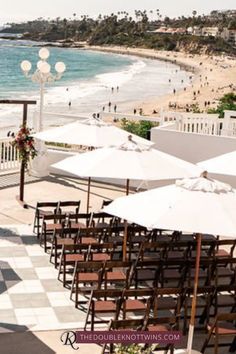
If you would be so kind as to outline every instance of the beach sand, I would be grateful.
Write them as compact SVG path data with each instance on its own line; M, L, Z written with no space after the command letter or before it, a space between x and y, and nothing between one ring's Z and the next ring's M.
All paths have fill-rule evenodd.
M176 52L158 51L149 49L135 48L128 48L112 46L106 47L94 46L89 48L89 49L128 55L132 55L139 56L151 59L156 59L168 61L178 65L188 71L190 76L194 73L192 83L190 86L186 86L186 90L176 90L175 94L173 93L162 96L158 96L154 99L146 99L143 101L130 102L127 114L128 113L132 113L134 108L138 108L142 107L144 115L150 115L155 109L158 113L161 109L168 110L173 110L173 105L177 104L175 110L181 111L185 111L186 104L189 105L198 104L201 111L206 111L207 109L216 107L219 99L226 93L232 91L232 87L236 90L234 79L236 76L236 60L227 56L193 55L181 52ZM171 102L172 107L168 107Z

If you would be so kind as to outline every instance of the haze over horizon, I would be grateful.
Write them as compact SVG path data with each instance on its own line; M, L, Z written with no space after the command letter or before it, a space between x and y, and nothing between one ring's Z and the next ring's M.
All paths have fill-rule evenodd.
M73 16L74 12L79 17L84 14L92 16L115 13L119 11L127 11L132 15L135 10L142 10L146 9L147 11L159 9L161 14L164 16L177 17L183 15L191 15L193 10L196 10L198 14L207 14L214 10L219 10L236 9L235 0L227 0L227 2L223 2L222 0L181 0L176 7L176 0L167 0L158 2L155 0L128 0L118 0L114 1L108 0L80 0L79 5L76 0L57 0L54 2L50 2L47 0L42 0L39 2L32 2L32 0L12 0L1 5L0 22L1 25L8 22L19 22L27 20L32 20L40 17L49 18L64 17L68 18Z

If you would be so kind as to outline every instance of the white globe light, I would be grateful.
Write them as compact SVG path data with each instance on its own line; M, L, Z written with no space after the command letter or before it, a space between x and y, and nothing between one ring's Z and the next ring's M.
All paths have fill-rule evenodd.
M49 57L50 53L48 49L46 48L41 48L39 51L39 57L44 60L45 60Z
M23 72L29 72L31 69L32 65L29 61L25 60L21 62L21 68Z
M37 63L37 69L40 70L41 70L41 67L45 62L41 60L40 59Z
M57 73L62 74L66 69L66 67L64 63L62 62L57 62L55 65L55 69Z
M51 66L46 62L42 62L44 63L40 64L40 71L44 74L48 74L50 72L51 68Z

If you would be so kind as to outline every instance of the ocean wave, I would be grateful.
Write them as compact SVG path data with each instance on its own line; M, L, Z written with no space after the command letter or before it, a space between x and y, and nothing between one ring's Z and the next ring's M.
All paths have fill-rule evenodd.
M136 61L126 69L118 72L113 72L101 74L96 75L96 79L98 79L101 84L107 87L112 87L121 86L131 79L134 75L139 73L143 70L146 65L147 64L143 61L140 60Z

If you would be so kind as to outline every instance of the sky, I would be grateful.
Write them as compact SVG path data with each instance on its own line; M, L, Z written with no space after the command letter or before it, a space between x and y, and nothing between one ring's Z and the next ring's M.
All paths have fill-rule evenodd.
M93 16L100 14L108 14L119 11L126 11L131 14L135 9L140 10L150 10L159 9L161 14L164 16L177 17L181 15L190 15L194 9L200 14L206 14L213 10L236 9L236 0L50 0L12 0L8 1L4 0L0 0L0 24L8 22L17 22L34 19L40 17L50 18L63 17L73 17L73 13L75 13L79 16L85 14Z

